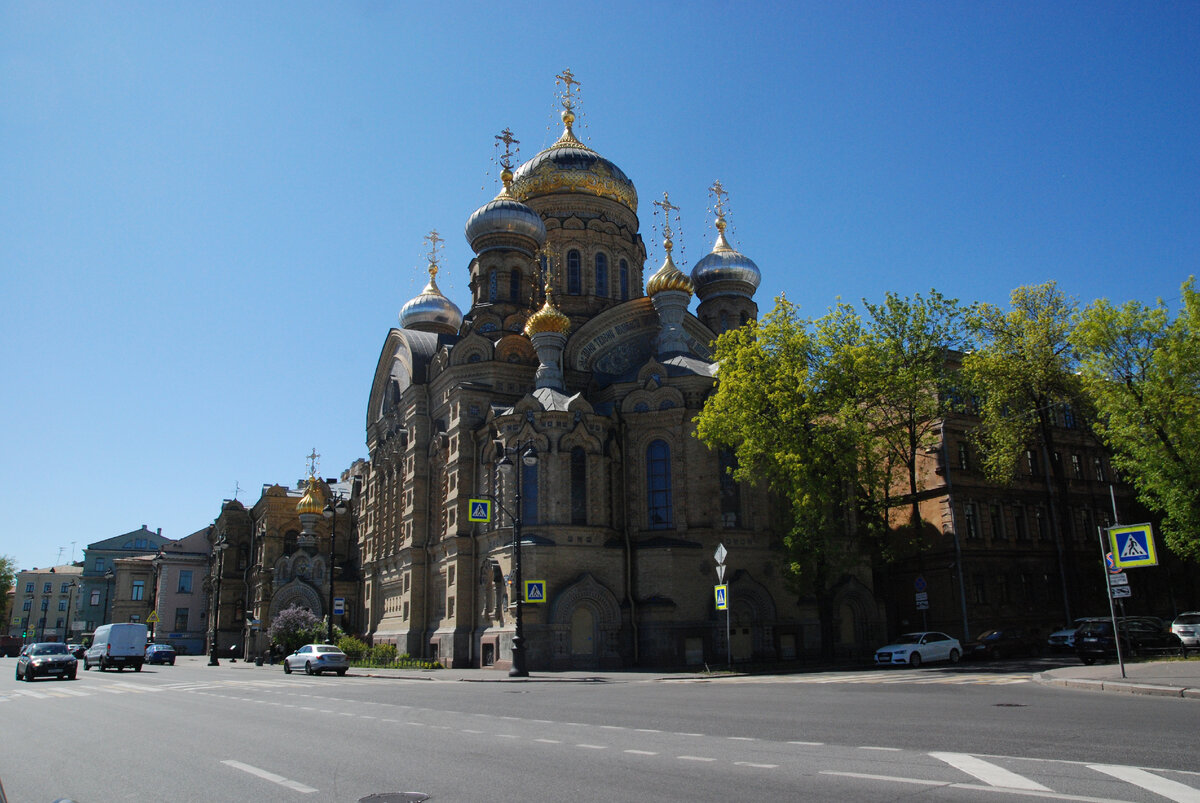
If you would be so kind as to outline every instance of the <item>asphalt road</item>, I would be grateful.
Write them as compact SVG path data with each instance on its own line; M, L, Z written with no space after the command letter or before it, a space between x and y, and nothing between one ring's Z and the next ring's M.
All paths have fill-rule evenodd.
M590 681L464 682L460 680L285 676L279 667L206 667L203 658L186 658L174 667L147 667L141 672L80 672L78 681L15 682L12 659L0 660L0 778L11 803L126 801L355 801L386 793L417 792L432 801L598 801L995 800L1200 801L1200 703L1190 700L1089 693L1033 683L1034 666L962 667L700 680L633 677Z

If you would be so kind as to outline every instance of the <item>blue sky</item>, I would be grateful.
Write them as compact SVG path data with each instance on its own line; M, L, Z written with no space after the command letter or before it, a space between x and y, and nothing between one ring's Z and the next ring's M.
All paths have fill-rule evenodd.
M469 251L461 230L471 212L496 194L493 136L511 126L527 159L558 135L554 75L569 67L582 82L582 135L636 182L651 272L663 260L649 203L667 190L682 211L675 258L687 268L708 251L714 236L706 188L718 177L729 192L733 239L762 269L761 308L782 292L814 316L836 301L939 290L952 298L1004 304L1012 287L1054 279L1079 301L1174 298L1200 255L1200 3L1033 2L551 3L69 3L0 1L0 346L5 368L0 454L9 490L0 548L26 569L80 556L83 545L146 525L176 539L210 523L238 485L252 502L264 483L294 484L314 446L329 477L365 455L366 402L374 366L399 308L425 284L423 235L436 227L447 240L439 284L464 309Z

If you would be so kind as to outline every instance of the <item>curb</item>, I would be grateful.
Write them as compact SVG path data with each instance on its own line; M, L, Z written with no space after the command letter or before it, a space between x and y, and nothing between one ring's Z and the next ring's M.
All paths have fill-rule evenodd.
M1037 677L1038 683L1088 691L1122 693L1134 695L1169 697L1200 700L1200 688L1134 682L1130 681L1096 680L1077 678L1057 678L1041 672Z

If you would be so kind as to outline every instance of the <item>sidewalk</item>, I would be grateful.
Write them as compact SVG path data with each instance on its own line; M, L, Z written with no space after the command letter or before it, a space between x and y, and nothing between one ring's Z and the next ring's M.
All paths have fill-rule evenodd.
M1120 667L1116 662L1089 666L1082 665L1063 667L1038 674L1034 677L1040 683L1084 690L1171 697L1200 700L1200 660L1188 659L1130 663L1125 666L1126 677L1122 679Z

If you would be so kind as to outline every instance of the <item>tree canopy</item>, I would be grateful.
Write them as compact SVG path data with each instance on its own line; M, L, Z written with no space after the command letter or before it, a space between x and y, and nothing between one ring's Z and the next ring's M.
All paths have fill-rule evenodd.
M1200 557L1200 309L1200 297L1191 278L1181 288L1181 310L1173 320L1162 301L1151 307L1132 300L1117 308L1104 299L1094 303L1082 315L1070 341L1079 351L1083 378L1097 408L1096 431L1111 450L1113 463L1136 488L1142 503L1163 516L1161 524L1166 543L1178 554Z

